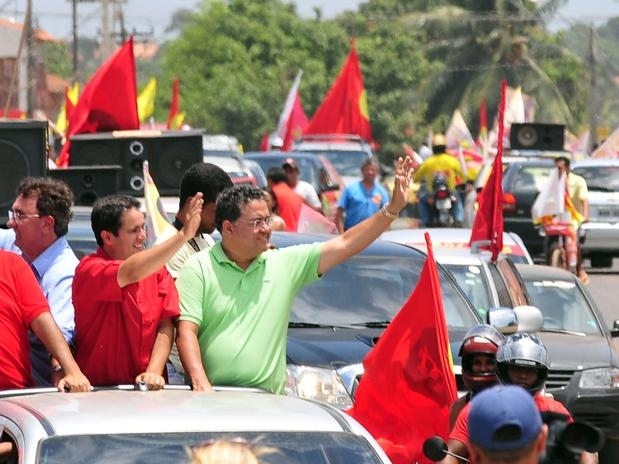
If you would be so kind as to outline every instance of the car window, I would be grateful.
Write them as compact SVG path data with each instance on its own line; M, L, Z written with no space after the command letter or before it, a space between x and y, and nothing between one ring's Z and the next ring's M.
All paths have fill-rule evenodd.
M301 181L302 180L309 183L315 188L320 185L320 174L317 172L316 165L310 161L304 158L294 158L299 168ZM286 157L277 157L265 156L263 157L258 156L250 158L257 162L261 167L265 174L268 174L269 169L276 167L281 168Z
M490 269L496 267L500 276L500 280L504 282L511 304L505 306L511 307L530 304L529 303L524 283L514 264L508 259L500 259L495 262L488 263Z
M576 283L563 280L553 280L526 278L525 284L533 305L539 308L543 313L545 329L556 329L577 332L589 335L600 335L602 331L586 297Z
M619 166L598 165L600 166L578 166L574 168L574 172L584 178L590 191L619 192Z
M339 151L335 150L322 150L318 152L325 156L336 168L340 175L347 176L361 176L360 170L363 163L368 156L367 152L361 151L353 151L343 150Z
M531 166L523 165L514 173L509 190L516 192L538 192L541 190L548 180L552 171L552 166Z
M419 257L374 256L361 255L352 258L337 266L325 274L323 278L303 288L295 299L290 322L315 323L330 325L344 325L391 321L406 301L417 283L425 258ZM469 305L443 270L439 273L447 323L450 328L463 328L467 330L478 322L472 312L468 309ZM344 293L342 289L355 289Z
M457 282L467 297L484 321L488 310L492 306L491 295L491 291L482 266L478 265L468 265L445 265Z
M141 434L113 434L66 436L51 437L43 441L40 447L39 464L113 463L118 464L161 464L189 462L188 455L190 447L207 443L216 439L227 438L237 440L241 438L257 446L274 448L275 452L266 454L259 459L262 464L319 464L380 463L380 459L366 439L351 433L339 432L234 432L230 433L200 432L195 433Z

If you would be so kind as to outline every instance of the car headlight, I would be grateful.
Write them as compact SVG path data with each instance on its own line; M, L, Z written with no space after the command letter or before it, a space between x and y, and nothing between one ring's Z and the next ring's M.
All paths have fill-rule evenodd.
M593 388L619 388L619 368L611 367L591 369L582 371L579 383L579 387L592 389Z
M304 366L288 365L287 367L285 391L285 395L295 396L322 401L342 409L348 408L352 406L352 400L339 376L334 370Z

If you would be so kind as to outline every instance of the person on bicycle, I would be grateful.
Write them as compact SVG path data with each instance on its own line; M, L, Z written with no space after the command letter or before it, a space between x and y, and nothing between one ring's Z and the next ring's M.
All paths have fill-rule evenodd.
M573 224L576 231L582 222L587 222L589 215L589 211L588 190L586 182L584 178L572 172L570 168L570 158L567 156L560 156L555 159L555 165L559 172L560 177L566 174L566 186L568 195L574 207L583 218L580 222ZM580 243L577 239L576 243L577 249L577 262L576 269L578 278L585 284L589 283L589 278L583 267Z
M438 134L433 137L432 144L432 149L433 155L429 157L423 162L414 175L414 181L419 182L424 181L424 186L419 193L419 217L420 221L424 227L430 226L432 221L432 212L433 204L429 203L433 200L433 181L438 176L442 176L446 179L449 190L456 199L453 203L451 211L456 225L461 225L464 217L464 213L462 201L456 190L456 186L458 182L462 182L465 177L462 171L459 161L453 156L446 153L446 138L443 134Z

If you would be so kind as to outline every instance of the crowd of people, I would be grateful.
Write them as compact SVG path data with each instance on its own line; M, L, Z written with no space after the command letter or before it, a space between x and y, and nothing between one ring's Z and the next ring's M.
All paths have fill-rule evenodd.
M380 167L371 157L361 165L361 179L347 186L340 197L337 218L338 234L325 242L274 250L270 243L271 230L297 230L301 204L321 212L321 204L312 186L299 180L299 169L292 159L268 172L268 190L245 185L235 186L224 171L210 163L198 163L186 171L179 186L179 208L172 229L147 248L146 222L139 199L119 194L99 198L92 207L91 226L98 248L79 262L66 240L74 194L61 179L28 177L19 184L9 215L8 230L0 230L0 330L4 335L0 350L0 390L54 385L61 391L90 391L94 385L142 384L155 391L168 383L187 383L196 391L213 391L215 386L253 387L280 394L284 389L286 362L286 334L292 303L298 291L347 259L362 251L384 232L407 204L409 184L413 177L413 161L407 157L396 162L394 190L391 195L375 181ZM450 435L445 463L458 463L456 456L468 457L475 463L508 462L526 464L540 458L547 440L548 428L541 421L540 411L551 411L573 420L562 404L543 393L549 365L546 348L536 336L522 333L504 337L489 325L475 327L465 338L461 348L463 379L470 393L455 402L450 413ZM415 172L415 179L431 178L433 164L457 177L459 165L439 141L433 146L434 154ZM586 188L574 177L568 177L569 194L587 217ZM429 189L420 196L422 217L427 214ZM582 452L581 463L597 463L597 454ZM556 166L569 174L569 162L559 159ZM217 230L222 239L215 243L209 234ZM461 221L461 205L455 205L454 215Z
M60 390L89 391L92 385L144 384L150 389L160 389L174 377L178 382L188 382L194 390L212 390L213 385L256 387L281 394L285 375L285 338L293 298L301 287L317 279L333 267L364 249L388 228L405 204L412 173L410 158L398 161L394 192L390 202L384 202L374 214L324 243L273 250L269 243L273 216L264 191L252 186L234 186L225 172L208 162L195 164L182 177L179 192L179 208L172 231L158 238L154 246L146 247L146 224L139 199L119 194L99 198L92 207L91 224L98 249L79 262L66 240L73 198L70 188L60 179L27 177L19 184L8 222L9 229L0 233L4 250L0 253L2 306L0 316L1 331L7 334L0 350L0 366L6 374L0 381L0 390L38 386L57 386ZM304 202L285 181L296 167L288 163L271 175L272 188L282 213L282 200L277 190L288 190ZM209 234L218 229L222 240L215 244Z

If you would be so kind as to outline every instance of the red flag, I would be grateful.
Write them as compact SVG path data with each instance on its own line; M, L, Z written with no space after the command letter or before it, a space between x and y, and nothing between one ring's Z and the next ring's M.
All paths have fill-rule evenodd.
M449 431L449 408L458 395L453 370L446 322L443 307L440 283L429 234L425 233L428 255L417 284L409 298L363 361L365 372L357 390L354 406L348 412L376 438L394 464L431 463L423 454L422 447L424 440L434 435L447 439Z
M283 138L283 145L282 150L286 152L290 150L295 139L299 138L308 124L308 120L301 103L300 97L297 92L287 123L285 134Z
M496 260L503 247L503 233L504 229L503 216L503 194L502 185L503 169L502 162L503 144L499 143L491 172L489 177L478 198L479 207L474 219L469 246L476 241L485 240L489 240L490 244L488 248L492 254L492 261ZM499 141L503 140L506 85L506 80L501 81L501 91L499 107L498 136Z
M67 133L67 141L64 145L57 161L58 167L65 167L69 165L70 137L75 134L101 132L120 130L134 130L139 128L139 123L137 105L137 94L136 71L133 50L133 37L130 37L117 52L108 59L94 74L84 88L83 92L75 106L71 111Z
M347 59L339 75L323 101L306 128L303 134L354 134L358 135L367 141L372 141L372 134L366 94L362 77L360 64L354 42L353 42Z
M180 129L184 121L185 113L180 110L180 86L179 79L175 77L173 84L172 101L171 101L169 114L167 122L167 129Z

